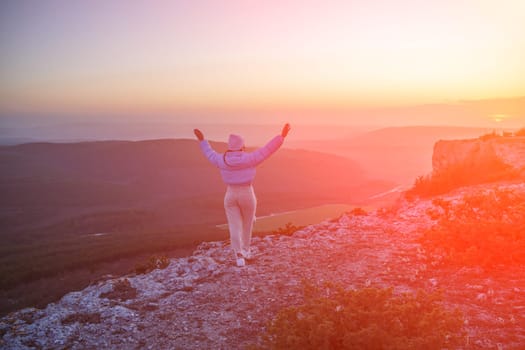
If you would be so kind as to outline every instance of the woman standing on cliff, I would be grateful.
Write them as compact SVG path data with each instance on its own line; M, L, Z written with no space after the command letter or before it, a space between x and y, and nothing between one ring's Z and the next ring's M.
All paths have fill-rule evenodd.
M219 168L223 180L228 187L224 198L224 205L228 223L232 248L234 252L237 266L241 267L245 265L245 259L250 259L250 246L257 202L252 185L256 172L256 167L280 148L290 129L290 125L286 123L280 134L275 137L264 146L252 152L245 152L244 140L241 136L233 134L229 135L228 149L223 155L215 152L199 129L193 129L198 140L202 152L212 164Z

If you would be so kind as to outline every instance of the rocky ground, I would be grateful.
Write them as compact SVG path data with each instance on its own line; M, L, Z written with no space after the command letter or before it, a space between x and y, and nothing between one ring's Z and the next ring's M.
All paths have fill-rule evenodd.
M433 223L427 213L432 201L402 202L396 210L371 213L365 216L347 214L336 220L306 227L290 236L278 235L255 238L253 242L254 259L244 268L235 267L227 242L202 243L190 257L173 259L167 268L142 275L128 276L102 281L81 291L69 293L58 302L49 305L44 309L24 309L0 319L0 349L240 349L257 342L267 322L283 307L302 303L303 280L320 285L325 281L339 282L349 288L378 287L393 287L395 292L410 292L422 289L429 292L441 290L446 307L463 311L468 339L464 349L525 349L525 277L523 265L487 271L477 267L454 268L442 263L442 256L425 254L416 238ZM516 190L525 190L525 185L517 185Z

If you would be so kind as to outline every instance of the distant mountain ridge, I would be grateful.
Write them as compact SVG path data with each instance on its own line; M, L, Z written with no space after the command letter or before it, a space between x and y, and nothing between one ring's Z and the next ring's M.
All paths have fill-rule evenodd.
M184 222L199 222L204 217L211 222L223 221L221 199L224 188L218 171L204 159L195 140L185 139L158 139L141 141L97 141L70 143L33 143L10 146L0 146L0 189L4 195L0 198L1 218L5 227L11 228L19 223L44 224L103 208L146 208L160 213L166 225ZM431 157L433 146L438 140L476 137L486 132L483 128L437 127L387 127L342 139L310 141L296 141L290 136L281 150L260 167L255 183L259 200L259 213L263 215L276 212L334 202L360 202L373 195L390 189L397 185L411 185L416 177L430 172L432 168ZM225 151L225 143L211 142L218 151Z
M220 178L219 171L204 158L195 140L180 140L165 139L144 141L107 141L72 143L35 143L0 147L0 189L3 195L0 201L3 219L8 221L20 214L33 212L37 214L28 221L50 220L53 210L58 218L68 212L73 216L75 208L83 211L100 208L145 208L162 212L174 223L202 221L202 217L211 222L223 221L222 197L225 187ZM366 179L358 165L347 158L316 152L283 148L260 166L255 182L260 202L261 213L295 209L301 204L305 206L322 204L332 201L362 201L368 196L388 188L390 184L375 182ZM225 143L211 143L219 152L226 149ZM185 213L179 217L172 215L180 210ZM210 199L212 204L203 206ZM43 217L38 217L39 209Z

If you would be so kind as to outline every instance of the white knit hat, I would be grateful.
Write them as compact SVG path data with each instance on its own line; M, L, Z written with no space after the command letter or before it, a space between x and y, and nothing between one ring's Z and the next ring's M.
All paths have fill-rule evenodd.
M228 149L233 151L236 150L241 150L244 146L244 140L241 136L234 134L230 134L229 136L228 145Z

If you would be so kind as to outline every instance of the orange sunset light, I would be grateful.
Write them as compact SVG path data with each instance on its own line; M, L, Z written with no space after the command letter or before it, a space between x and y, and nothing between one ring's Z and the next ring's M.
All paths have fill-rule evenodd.
M524 123L525 69L525 45L520 14L525 13L525 4L520 0L492 1L444 1L423 3L409 0L360 2L356 1L303 2L289 1L246 2L238 1L125 3L113 1L98 3L43 1L30 7L15 2L2 6L2 45L0 107L3 115L22 113L38 115L67 112L73 119L76 110L94 110L106 115L123 110L151 116L160 109L176 117L187 110L270 110L277 112L297 111L294 122L302 122L299 111L316 110L321 119L312 122L355 122L360 110L388 110L434 104L445 106L475 102L482 106L487 101L506 100L508 104L499 112L474 105L479 124L495 119L486 117L495 113L512 114L514 121ZM472 121L471 115L464 111L455 115L456 121ZM224 114L216 113L209 121L224 121ZM519 104L517 114L507 111L514 104ZM389 113L385 112L382 120L387 122Z
M165 349L465 349L525 349L525 0L0 0L0 348Z

